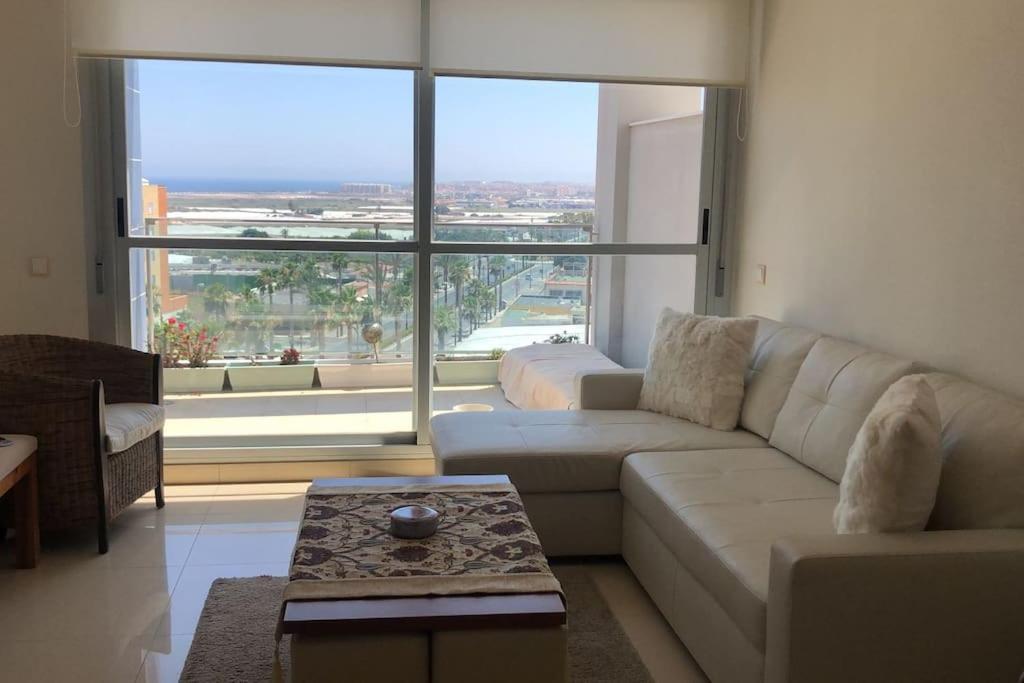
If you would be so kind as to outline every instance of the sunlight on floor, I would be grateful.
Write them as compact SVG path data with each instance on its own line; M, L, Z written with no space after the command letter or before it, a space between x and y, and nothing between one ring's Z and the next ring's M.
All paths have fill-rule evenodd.
M101 556L95 553L95 538L88 530L44 544L40 565L36 570L14 570L12 543L0 544L0 658L4 681L148 682L178 680L210 585L216 578L287 574L307 482L283 484L246 484L168 487L166 508L158 511L149 495L123 513L112 526L110 553ZM584 563L651 672L657 681L704 681L703 675L621 560Z
M411 388L375 388L351 390L320 390L172 395L165 399L167 414L165 436L169 439L202 437L300 435L361 434L391 433L412 430L412 409L414 398ZM434 393L435 413L448 412L461 403L485 403L498 410L515 410L506 400L500 388L492 384L448 387L436 387Z

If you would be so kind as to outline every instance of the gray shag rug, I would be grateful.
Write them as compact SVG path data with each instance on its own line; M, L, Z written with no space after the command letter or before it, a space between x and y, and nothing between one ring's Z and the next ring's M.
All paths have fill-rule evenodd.
M211 586L180 680L184 682L212 683L273 681L274 635L281 594L286 583L282 576L248 578L218 579ZM580 683L649 683L652 679L635 650L590 578L581 567L556 566L552 568L561 583L567 599L569 630L568 644L571 680ZM286 635L281 642L281 664L286 680L289 667L289 639Z

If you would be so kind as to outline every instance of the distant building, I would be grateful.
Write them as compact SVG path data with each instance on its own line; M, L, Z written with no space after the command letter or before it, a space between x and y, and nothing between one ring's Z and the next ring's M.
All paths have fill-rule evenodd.
M347 195L370 196L392 195L393 189L391 184L377 183L343 183L341 186L341 193Z
M545 295L559 299L573 300L586 304L588 291L588 278L583 275L574 275L563 272L554 272L545 280L543 292Z
M156 294L157 300L151 303L159 305L159 313L165 316L180 311L188 306L188 295L171 293L168 249L148 249L149 292ZM168 231L167 218L168 208L167 187L159 185L151 184L144 179L142 183L143 217L145 221L148 235L159 236L166 236Z

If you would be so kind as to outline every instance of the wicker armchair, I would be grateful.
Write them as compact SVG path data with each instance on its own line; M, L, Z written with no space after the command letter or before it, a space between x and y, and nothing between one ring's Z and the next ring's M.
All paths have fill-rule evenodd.
M34 434L38 440L38 460L40 528L45 532L96 523L100 554L108 550L108 523L140 497L155 488L157 508L163 507L163 457L162 430L146 435L133 443L131 438L111 440L106 415L121 407L116 404L148 408L162 419L161 357L109 344L47 335L1 335L0 340L0 431Z

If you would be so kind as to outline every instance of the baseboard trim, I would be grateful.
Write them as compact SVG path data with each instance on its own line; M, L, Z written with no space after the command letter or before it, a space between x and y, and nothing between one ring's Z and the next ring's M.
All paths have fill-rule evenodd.
M324 477L427 476L435 474L434 459L421 457L411 458L388 457L390 458L304 461L194 463L178 463L166 464L164 470L165 483L169 485L221 484L308 481Z

